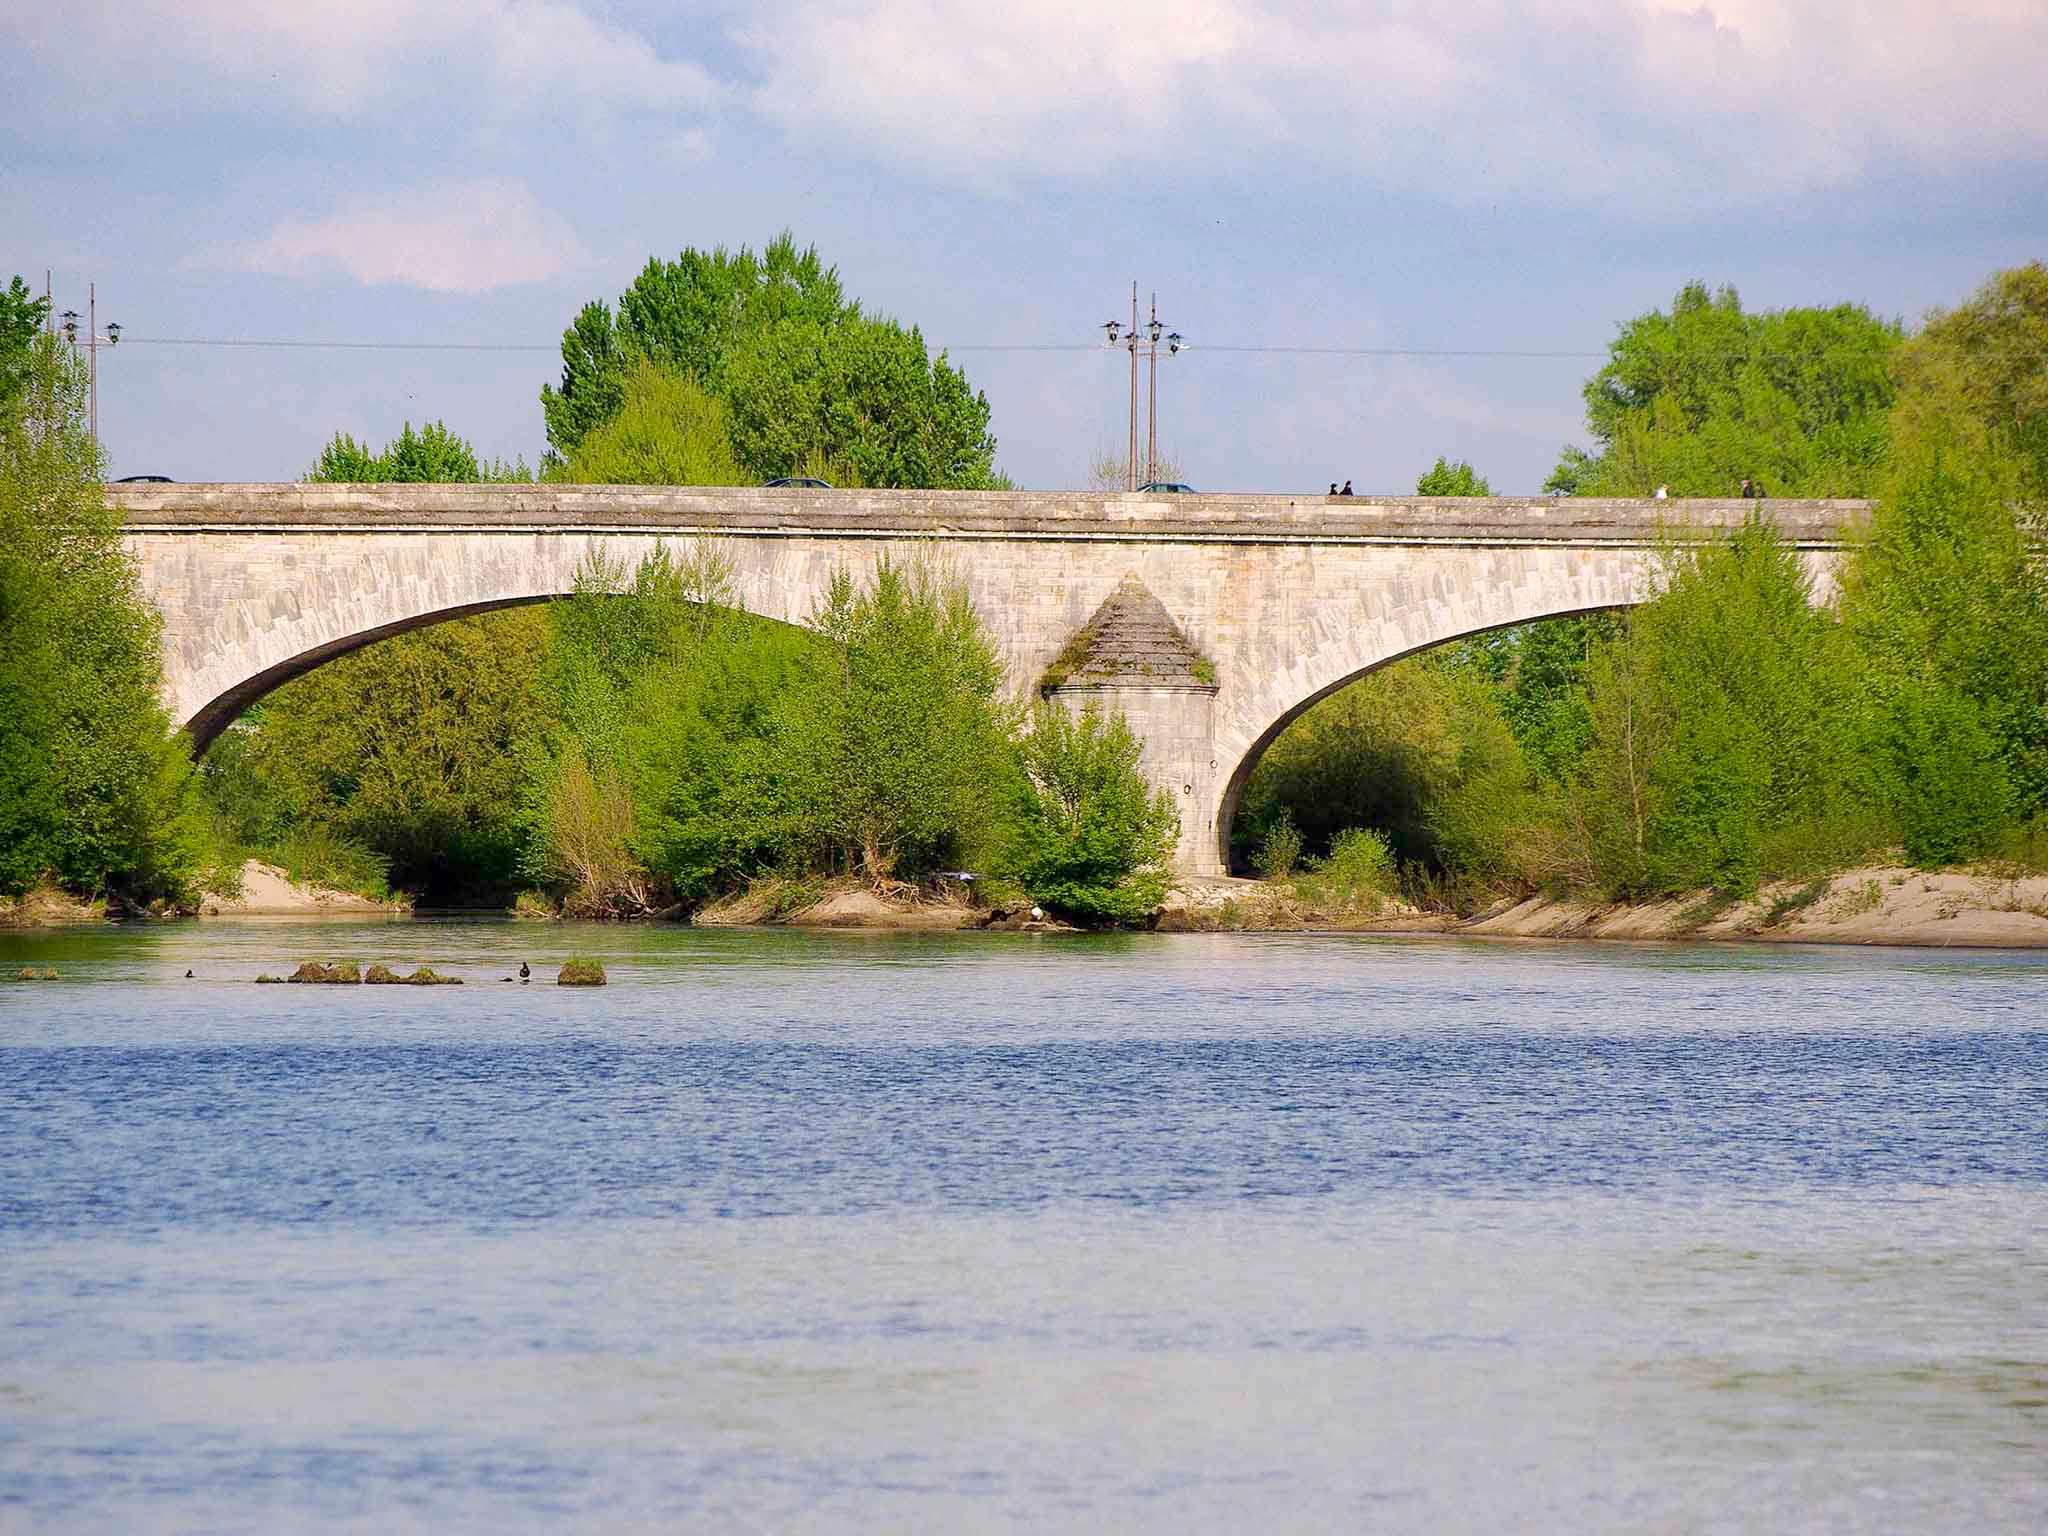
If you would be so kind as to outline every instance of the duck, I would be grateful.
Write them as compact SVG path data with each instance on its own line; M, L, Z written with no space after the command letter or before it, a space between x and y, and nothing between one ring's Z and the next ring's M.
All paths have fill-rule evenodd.
M521 983L529 981L532 973L529 964L523 960L518 973Z

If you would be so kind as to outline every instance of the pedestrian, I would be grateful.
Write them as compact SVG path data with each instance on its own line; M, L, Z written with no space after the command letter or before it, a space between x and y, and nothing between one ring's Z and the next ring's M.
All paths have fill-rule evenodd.
M1333 497L1338 494L1338 487L1336 482L1331 482L1329 486L1328 495Z
M1750 478L1746 477L1741 481L1740 495L1741 499L1753 499L1754 495L1753 483Z
M1659 500L1668 499L1668 484L1659 484L1654 493L1654 498Z
M1353 495L1352 482L1347 478L1343 484L1341 491L1338 494L1344 497L1350 497Z

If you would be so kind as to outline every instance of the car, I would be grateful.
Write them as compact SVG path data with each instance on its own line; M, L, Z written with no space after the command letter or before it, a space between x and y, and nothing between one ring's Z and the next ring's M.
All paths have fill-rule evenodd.
M768 479L763 485L768 488L793 488L826 489L832 488L829 482L819 478L798 476L786 476Z
M170 477L162 475L150 474L140 474L123 477L113 482L117 484L138 483L174 483Z
M1165 493L1194 494L1194 488L1186 483L1151 481L1138 487L1140 493Z

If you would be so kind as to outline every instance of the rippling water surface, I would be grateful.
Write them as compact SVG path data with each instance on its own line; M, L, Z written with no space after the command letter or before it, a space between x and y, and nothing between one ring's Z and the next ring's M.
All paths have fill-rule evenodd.
M1495 944L1292 936L924 937L535 926L239 923L0 937L0 977L30 962L64 979L0 987L0 1527L28 1530L774 1530L2038 1531L2048 1527L2048 956L1774 948ZM253 988L248 979L313 956L452 967L463 988ZM602 955L613 985L593 993L544 984L569 949ZM501 981L530 957L536 984Z

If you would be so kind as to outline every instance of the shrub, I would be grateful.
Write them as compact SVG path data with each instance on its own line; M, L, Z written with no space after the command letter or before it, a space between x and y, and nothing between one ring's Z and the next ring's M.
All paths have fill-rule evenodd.
M1374 828L1351 828L1337 835L1328 857L1313 864L1307 873L1295 880L1297 896L1306 903L1323 908L1376 912L1395 899L1399 888L1396 863L1389 838Z
M1158 908L1170 880L1167 867L1178 839L1179 810L1171 794L1148 783L1140 771L1141 744L1120 712L1106 717L1091 708L1076 718L1056 703L1038 705L1020 745L1023 775L1005 869L1039 905L1076 918L1135 922Z
M798 816L872 880L920 878L934 869L965 865L977 844L993 840L990 809L1008 804L1015 771L1010 738L1015 713L1003 699L1004 671L1000 655L961 582L926 562L899 564L884 558L865 585L841 571L811 625L833 647L829 662L811 675L778 724L779 770Z
M1292 874L1302 856L1303 840L1289 813L1283 808L1278 818L1270 824L1260 841L1253 860L1254 868L1266 878L1282 878Z
M561 968L558 975L558 984L565 986L603 986L607 984L606 974L600 961L587 957L572 957Z

